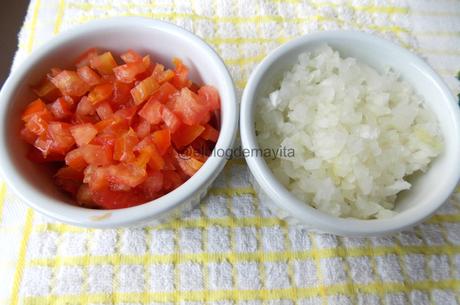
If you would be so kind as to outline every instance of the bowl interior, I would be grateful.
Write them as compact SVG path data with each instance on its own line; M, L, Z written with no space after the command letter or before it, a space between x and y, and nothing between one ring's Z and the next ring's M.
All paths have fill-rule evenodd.
M139 18L121 18L112 20L91 23L62 35L37 51L14 73L10 77L8 87L2 91L2 102L7 104L3 109L3 133L5 144L5 157L15 172L6 174L12 176L13 183L19 193L26 192L23 197L34 198L45 201L55 207L72 201L54 186L50 175L45 175L46 168L38 166L26 159L27 145L17 136L22 124L20 117L24 107L35 98L29 86L35 84L53 67L71 68L76 57L87 49L93 47L103 50L110 50L117 56L129 49L135 50L141 54L149 54L154 62L159 62L170 68L173 57L179 57L190 69L190 77L195 83L214 85L221 95L221 103L222 131L216 147L225 148L231 145L236 131L236 104L233 85L230 77L221 61L211 48L192 34L170 24ZM197 174L184 184L189 184L197 176L204 173L207 177L200 179L200 183L215 176L219 167L223 167L222 160L211 157ZM69 205L65 207L70 213L73 208L75 212L90 214L94 212ZM178 200L171 195L169 202Z
M455 185L459 176L459 114L458 107L442 81L422 60L405 50L385 41L366 34L353 32L331 32L310 35L292 42L274 51L271 57L267 58L267 62L261 65L260 69L250 81L254 81L254 87L249 89L246 98L253 101L249 108L250 115L242 116L241 121L248 119L248 143L257 146L254 129L254 113L257 99L268 95L273 89L278 87L284 73L294 65L300 53L313 50L326 43L340 53L342 57L353 57L380 71L388 67L400 73L401 78L409 82L437 116L444 139L444 151L431 164L427 172L414 178L412 188L403 195L398 197L396 208L400 213L392 218L403 218L416 209L423 214L432 209L433 202L444 201ZM255 160L255 171L262 169L266 172L269 171L264 160ZM266 185L273 184L274 176L269 172L269 177L264 180ZM273 188L286 192L277 181L277 186ZM333 216L325 215L329 222ZM315 210L316 215L325 214ZM242 105L243 112L246 105ZM443 181L440 177L446 177Z

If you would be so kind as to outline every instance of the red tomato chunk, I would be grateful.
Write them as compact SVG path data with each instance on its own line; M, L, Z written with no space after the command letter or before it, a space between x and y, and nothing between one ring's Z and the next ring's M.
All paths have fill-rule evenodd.
M34 163L49 163L51 168L58 169L54 176L55 185L74 198L75 204L86 208L105 209L125 208L145 203L160 197L180 186L198 171L210 155L219 137L220 121L220 99L217 89L208 85L198 86L188 78L189 68L179 59L173 58L173 69L168 69L162 64L151 59L149 55L142 56L133 50L128 50L117 59L111 52L91 48L75 59L75 69L52 68L32 89L38 97L24 109L21 117L24 124L19 132L20 136L30 147L27 157Z

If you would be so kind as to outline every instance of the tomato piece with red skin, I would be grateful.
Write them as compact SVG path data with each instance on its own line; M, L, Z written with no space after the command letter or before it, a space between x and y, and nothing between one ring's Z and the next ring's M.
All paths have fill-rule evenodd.
M113 74L113 70L117 65L117 64L111 52L106 52L100 55L96 56L95 56L90 59L90 67L96 70L102 75L111 75Z
M84 123L82 124L78 124L71 127L70 126L70 131L78 147L89 143L94 139L94 137L97 135L98 131L94 126L93 124L89 123Z
M121 82L116 81L114 82L113 83L113 93L111 101L112 104L118 107L128 104L132 98L130 90L134 87L130 84L126 84Z
M182 125L182 127L177 130L176 133L173 134L172 139L174 144L177 149L180 149L190 144L191 143L203 133L205 129L206 128L201 125L196 125L190 126L186 125Z
M152 134L152 140L161 155L164 155L168 150L171 146L171 133L169 129L164 129L156 131Z
M60 90L63 95L66 95L79 97L84 95L91 88L88 84L80 78L78 74L74 71L64 70L58 74L51 79L52 83Z
M23 127L20 132L20 134L21 138L29 144L33 145L37 137L37 135L31 131L26 127Z
M135 191L115 191L108 189L102 189L104 190L94 191L92 193L93 202L104 209L119 209L126 208L142 204L147 200L143 194L143 193Z
M136 105L138 105L142 103L148 99L160 86L158 83L154 78L155 77L150 76L141 81L131 90L131 94L133 98Z
M47 154L46 158L42 152L35 147L31 145L26 155L29 160L33 162L43 164L41 163L57 162L62 163L60 162L64 161L64 156L59 154L51 153Z
M81 172L77 171L72 168L68 167L61 167L57 172L54 177L55 182L60 188L69 193L75 196L82 183L83 178L83 174Z
M134 148L138 143L139 141L135 132L130 128L128 131L116 139L114 147L113 159L118 161L125 162L132 162L135 158L134 152Z
M77 68L77 73L81 79L87 83L88 85L93 86L100 84L102 81L102 79L99 74L88 66L84 66Z
M113 88L112 84L108 83L104 83L96 86L92 88L88 95L88 100L92 103L90 104L95 105L102 102L107 100L112 96Z
M84 52L76 59L75 64L75 65L77 68L89 65L92 58L98 56L99 51L95 48L90 48Z
M162 113L164 106L163 104L162 104L157 100L153 98L150 98L144 105L138 114L147 121L151 124L159 124L162 120Z
M163 189L167 192L169 192L179 187L184 181L180 175L174 170L166 170L164 171L163 172Z

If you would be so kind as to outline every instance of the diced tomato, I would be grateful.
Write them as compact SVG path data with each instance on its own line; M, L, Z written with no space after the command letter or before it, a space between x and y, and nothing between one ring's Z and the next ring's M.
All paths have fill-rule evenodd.
M142 56L140 55L136 52L130 49L128 51L124 53L120 56L125 63L130 63L142 61Z
M209 112L208 106L199 99L197 95L187 88L183 88L180 92L175 101L174 107L173 111L180 119L184 124L189 125L195 125L203 122L203 117Z
M132 97L130 92L132 88L132 86L127 84L116 81L113 84L113 93L111 102L116 105L123 105L128 103Z
M86 144L76 149L80 149L84 160L90 165L99 166L104 166L108 165L112 163L112 151L106 146L91 144Z
M131 164L119 163L119 164L102 167L97 167L92 174L89 184L90 188L94 191L103 188L108 187L112 190L118 191L123 190L125 191L135 187L144 182L147 177L147 174L144 168L138 167L137 165Z
M117 136L121 133L123 133L128 130L129 126L128 122L126 121L122 118L118 116L115 115L107 119L100 121L93 126L100 132L107 134L111 134L115 136Z
M124 83L131 83L135 81L136 80L136 76L146 71L146 70L150 64L150 60L146 58L146 63L142 60L134 62L127 63L123 65L118 66L113 69L113 71L117 80Z
M78 57L75 62L75 65L77 68L89 65L92 58L98 56L98 50L95 48L91 48L87 50Z
M139 112L139 115L146 120L151 124L157 124L161 122L162 118L162 113L164 106L158 100L150 98L149 100L143 107Z
M92 144L93 144L105 146L109 148L111 150L113 150L114 144L115 146L116 137L115 135L108 133L103 133L98 135L89 143Z
M218 92L214 87L207 85L203 85L198 91L198 96L204 104L208 105L209 110L211 111L215 110L220 109L220 100Z
M77 149L72 150L66 154L65 159L65 161L66 165L78 171L83 171L88 165L84 158L82 149L77 148Z
M42 152L32 145L27 153L27 157L30 161L38 163L58 162L62 163L63 159L64 159L63 155L52 153L47 154L45 158Z
M50 120L54 118L47 108L45 103L40 99L36 99L36 100L30 103L26 108L22 114L21 119L25 122L29 121L33 116L38 116L44 119L45 120Z
M98 206L93 200L93 195L88 185L89 184L81 184L77 192L76 197L77 204L83 207L88 208L98 208Z
M77 145L80 146L90 143L94 137L95 137L98 132L98 131L93 125L93 124L88 123L84 123L82 124L75 125L71 127L70 126L70 131Z
M148 99L159 87L159 85L157 81L151 76L143 80L136 86L131 90L131 94L133 98L136 105L138 105L142 103Z
M74 71L64 70L58 74L51 79L53 83L62 93L64 95L74 96L79 97L85 94L90 88L88 84L80 78L78 74Z
M107 83L99 85L98 85L93 88L89 93L88 96L88 100L94 105L107 100L112 96L112 91L113 87L111 83Z
M219 131L212 127L211 125L207 124L205 126L205 131L204 129L203 133L199 136L205 140L208 140L216 143L219 136Z
M170 147L171 145L171 133L169 129L164 129L156 131L152 134L152 140L161 155L164 155Z
M121 109L117 111L116 111L114 115L124 120L130 125L133 119L136 114L138 107L136 106L131 106L133 107L129 107Z
M83 174L80 172L73 169L69 167L63 167L59 169L55 175L55 183L65 191L71 193L72 195L76 195L80 186L82 183L83 178Z
M175 75L174 71L167 69L169 70L164 70L164 66L160 64L157 63L154 68L152 72L152 75L159 84L164 84L162 83L168 82L173 79Z
M81 79L87 83L88 85L93 86L100 84L102 80L100 76L92 69L88 66L82 66L77 69L77 73Z
M202 134L205 129L206 128L201 125L196 125L190 126L184 125L174 133L172 138L175 145L177 149L180 149L190 144L191 143Z
M90 64L91 68L95 69L102 75L109 75L113 74L113 69L118 65L113 57L111 52L106 52L102 54L91 58L90 60Z
M172 112L169 108L165 107L164 106L162 113L162 118L167 127L171 132L171 133L175 133L177 131L181 124L181 122L174 112Z
M144 193L148 199L152 200L158 197L159 196L159 192L162 190L163 186L164 177L162 172L160 171L155 171L151 173L150 173L148 177L139 187Z
M69 96L62 96L57 99L52 103L48 105L48 108L55 118L59 120L66 120L72 117L73 115L73 110L72 112L73 104L73 99Z
M84 116L91 115L95 114L95 108L93 105L85 95L84 97L82 97L80 101L77 105L76 112L76 116L82 117Z
M37 135L41 135L46 133L48 126L48 121L44 119L43 118L43 117L38 115L34 115L25 123L25 127L31 131L33 133Z
M183 180L179 174L174 170L167 170L163 171L163 189L168 192L173 190L180 186L184 181Z
M41 135L37 137L36 141L34 143L34 147L38 149L42 154L44 158L47 158L53 142L52 140L47 134L43 133Z
M105 209L117 209L126 208L138 205L145 202L145 198L143 194L139 192L133 191L114 191L106 189L98 191L92 191L92 197L95 203Z
M57 161L52 167L60 168L55 177L56 184L63 190L71 194L79 206L87 208L123 208L153 200L177 188L199 170L210 154L219 136L220 122L220 102L217 90L210 86L199 86L188 79L188 68L178 59L172 60L175 66L173 70L166 69L162 64L152 62L149 55L143 57L131 49L120 56L125 63L119 66L110 52L99 54L96 49L89 49L77 59L75 70L64 70L54 67L39 84L33 88L36 94L44 99L38 99L29 104L21 116L24 124L19 136L31 145L27 157L34 162L45 163Z
M177 89L182 89L182 88L191 86L191 82L188 78L188 74L189 72L187 66L185 66L181 60L177 58L173 58L173 64L175 65L175 69L174 70L175 74L171 82Z
M111 107L109 103L107 102L102 102L101 104L100 102L96 108L96 112L101 120L104 120L109 118L113 116L113 112Z
M179 92L172 84L168 82L164 82L166 83L161 84L160 88L155 92L153 94L151 98L155 99L159 101L164 104L168 102L171 97L172 97Z
M203 164L203 162L196 159L194 157L183 154L178 153L174 150L174 155L178 164L182 170L185 174L191 177L192 176L200 169Z
M46 77L45 77L36 85L32 87L33 91L41 98L47 101L53 101L58 98L61 94L60 90Z
M149 122L143 118L141 117L139 117L139 119L137 123L134 127L134 129L138 137L138 138L142 138L146 137L150 134L151 130L151 126Z
M23 129L22 127L20 134L22 139L26 141L28 143L33 145L37 137L37 135L27 128L25 126Z
M135 156L133 150L139 141L135 132L131 128L130 130L124 134L117 139L116 139L114 147L114 152L113 156L114 160L126 162L130 162L134 160Z
M48 133L53 142L51 147L52 151L60 154L65 154L75 145L75 141L70 131L70 128L72 125L66 123L58 122L50 122L48 125Z

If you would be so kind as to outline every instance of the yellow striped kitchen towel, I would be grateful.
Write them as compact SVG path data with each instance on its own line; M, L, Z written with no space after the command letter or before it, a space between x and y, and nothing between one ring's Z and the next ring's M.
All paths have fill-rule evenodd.
M214 304L227 305L298 304L321 305L328 304L397 305L460 304L460 193L455 193L444 207L431 219L411 230L388 237L372 238L341 238L325 234L315 234L285 223L274 217L258 199L248 180L249 174L244 161L232 160L219 177L200 206L180 219L158 226L111 230L91 230L56 223L30 210L2 184L0 188L0 304L72 304L79 305ZM269 51L281 44L305 33L336 29L356 29L373 33L391 40L423 56L444 78L456 95L459 91L459 83L455 77L460 67L460 2L453 0L428 1L338 0L203 0L33 0L30 4L25 22L19 36L19 46L13 69L38 46L60 32L94 19L125 15L142 16L169 21L190 30L210 43L224 59L230 70L240 93L251 71Z

